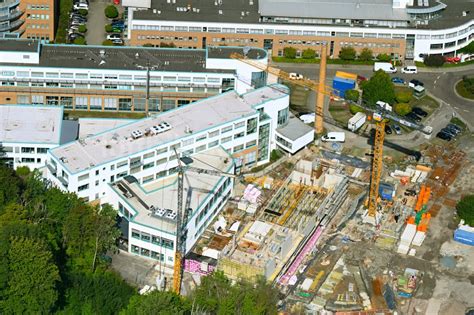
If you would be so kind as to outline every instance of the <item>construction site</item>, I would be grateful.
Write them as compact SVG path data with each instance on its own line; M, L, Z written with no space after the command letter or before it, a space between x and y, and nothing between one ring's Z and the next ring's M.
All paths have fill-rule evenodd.
M464 130L456 141L446 144L431 136L432 128L419 123L407 122L386 110L375 110L358 103L371 116L365 130L373 128L369 141L360 149L355 142L325 143L318 140L293 155L286 155L263 168L242 174L236 179L232 196L222 210L203 232L189 253L178 253L174 270L174 285L167 284L168 288L178 293L186 294L201 283L201 278L217 270L232 280L245 279L251 281L263 278L277 288L280 294L278 307L282 314L462 314L471 304L474 281L474 254L469 240L455 236L469 230L456 216L455 207L460 197L474 191L474 140L472 134ZM334 122L323 115L324 95L333 95L329 88L308 79L298 79L294 84L318 92L314 118L315 132L319 134ZM407 149L385 140L386 123L391 120L405 125L422 140L418 146ZM281 79L291 79L291 74L266 68L267 72ZM320 71L320 83L325 81L325 70Z

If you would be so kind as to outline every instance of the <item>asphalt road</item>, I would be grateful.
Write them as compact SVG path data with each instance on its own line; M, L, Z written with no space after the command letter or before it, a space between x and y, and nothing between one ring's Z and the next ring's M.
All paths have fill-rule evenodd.
M467 100L462 98L457 95L454 89L455 83L462 79L463 75L474 75L474 65L469 65L464 67L435 69L431 69L419 68L419 73L414 75L410 75L398 73L390 76L401 77L408 81L415 78L423 82L427 91L431 94L451 107L455 113L467 123L471 131L474 131L474 101ZM296 72L312 79L318 79L319 75L319 64L299 64L279 63L273 65L287 72ZM371 66L332 65L328 65L326 85L332 85L332 79L338 70L353 72L365 77L370 77L373 73Z

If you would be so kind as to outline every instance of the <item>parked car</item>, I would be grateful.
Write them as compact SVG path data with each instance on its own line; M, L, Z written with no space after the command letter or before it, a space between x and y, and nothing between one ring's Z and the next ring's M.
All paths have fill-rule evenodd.
M112 30L113 33L121 33L124 31L122 30L124 29L120 28L113 27Z
M302 75L298 73L289 73L289 78L292 80L302 80L304 78L303 75Z
M416 74L417 72L417 67L415 66L407 66L401 69L402 74L403 73L408 74Z
M123 20L115 20L117 21L113 21L111 24L114 28L114 26L123 27L125 26L125 24Z
M419 116L423 117L427 117L428 115L428 113L424 110L419 107L414 107L412 110L413 112Z
M79 21L71 21L70 25L69 26L69 27L74 26L86 25L84 24L86 23Z
M121 39L121 34L114 33L112 34L107 35L107 40Z
M441 131L437 133L436 136L437 137L443 140L450 141L452 140L452 137L448 134L445 133Z
M457 134L456 131L453 130L446 127L444 128L442 128L440 132L441 132L445 133L449 135L453 138L455 138Z
M112 42L114 45L123 45L124 43L122 39L113 39Z
M406 115L405 116L405 117L415 121L418 122L420 122L422 120L420 116L417 115L413 112L411 112Z
M456 130L459 133L463 131L463 129L459 126L455 124L451 123L450 123L445 127Z
M321 140L324 142L345 142L345 133L343 132L328 132L327 134L321 137Z
M409 87L413 88L417 86L424 86L424 83L418 80L414 79L411 79L413 80L409 81Z
M392 127L397 135L403 134L402 133L402 131L399 125L395 124L393 124Z
M392 134L392 130L390 126L386 124L385 127L385 133L388 134Z
M77 3L79 4L74 4L73 8L76 10L82 10L80 9L88 10L89 8L88 4L86 3Z
M459 57L445 57L445 62L450 63L457 63L461 61L461 58Z
M390 80L394 83L397 84L405 84L405 80L399 77L394 77Z
M68 38L70 42L71 42L78 38L84 38L84 35L79 33L72 33L68 35Z

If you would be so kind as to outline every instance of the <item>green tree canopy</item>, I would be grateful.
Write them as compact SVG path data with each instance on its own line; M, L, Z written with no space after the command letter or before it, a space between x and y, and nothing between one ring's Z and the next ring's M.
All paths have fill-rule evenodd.
M189 301L179 296L172 292L166 292L154 291L146 295L136 295L131 298L129 304L124 310L120 312L120 315L155 315L153 314L172 315L187 314L190 312L191 308Z
M382 53L377 55L377 60L381 62L390 62L391 60L391 56L385 53Z
M113 5L108 5L104 10L105 16L108 18L114 18L118 17L119 13L118 14L118 9Z
M363 108L353 104L351 104L349 105L349 109L350 111L352 115L353 113L353 115L359 112L364 112L364 109Z
M360 94L361 93L357 90L351 89L353 90L347 90L345 93L345 99L349 100L350 101L357 102L359 98Z
M302 58L305 59L314 59L316 57L316 53L315 50L308 48L304 50L303 50L302 54Z
M363 92L362 96L365 101L370 105L374 105L378 101L383 101L388 103L393 104L395 100L395 94L394 87L389 75L381 70L378 70L368 81L364 81L361 85Z
M345 47L342 47L339 53L339 58L343 60L355 60L356 56L356 51L353 47L349 46Z
M11 240L11 245L8 256L9 261L10 277L6 291L6 298L1 304L6 313L23 314L46 314L51 312L55 304L58 297L56 286L60 279L58 268L54 263L52 254L42 242L31 238L15 238Z
M424 64L430 67L442 67L445 61L444 57L441 55L429 55L424 57Z
M405 116L406 115L412 111L412 107L410 104L406 103L398 103L394 105L394 109L395 113L396 113L401 116Z
M373 58L373 51L368 48L363 48L359 55L358 59L364 61L371 61Z
M472 227L474 227L474 195L469 195L464 197L460 200L456 206L457 214L458 212L459 217L465 221L465 223Z
M76 45L85 45L87 44L85 38L83 37L79 37L73 40L75 41L73 43Z
M293 47L285 47L283 50L283 54L285 58L294 59L296 58L297 50Z

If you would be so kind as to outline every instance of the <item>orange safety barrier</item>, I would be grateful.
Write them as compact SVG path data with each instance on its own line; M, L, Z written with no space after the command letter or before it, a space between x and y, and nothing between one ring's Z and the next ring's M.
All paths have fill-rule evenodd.
M423 184L420 189L420 193L419 193L417 201L415 207L415 211L420 211L423 205L424 195L425 197L425 190L426 188Z

